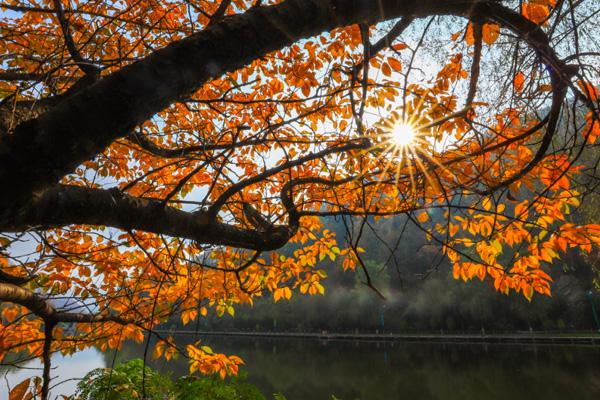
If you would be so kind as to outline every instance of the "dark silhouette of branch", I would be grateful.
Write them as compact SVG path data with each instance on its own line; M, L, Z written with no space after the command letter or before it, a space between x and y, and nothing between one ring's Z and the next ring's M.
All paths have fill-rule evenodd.
M89 75L96 76L100 74L100 69L89 61L83 58L76 45L70 32L70 27L62 6L61 0L53 0L54 5L57 17L61 26L66 46L71 56L81 70Z

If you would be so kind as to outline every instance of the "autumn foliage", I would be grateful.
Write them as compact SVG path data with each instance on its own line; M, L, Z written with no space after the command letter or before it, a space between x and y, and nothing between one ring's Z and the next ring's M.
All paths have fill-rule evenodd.
M56 351L68 354L93 345L103 350L119 348L127 339L142 343L150 334L158 338L153 356L169 359L177 355L189 358L191 372L235 374L242 359L217 353L200 343L182 349L156 327L173 317L192 328L209 313L235 315L235 306L265 295L279 302L298 294L323 295L326 275L319 263L326 258L360 274L370 286L359 235L367 220L406 215L452 262L455 279L486 279L501 293L551 295L551 266L570 249L588 252L600 242L600 225L576 223L569 215L594 187L594 148L600 135L598 84L600 75L597 42L589 33L598 21L598 4L592 0L572 4L550 0L449 2L371 1L360 2L291 0L283 1L218 0L12 1L1 2L0 33L0 160L2 192L0 279L0 357L25 350L35 358ZM342 238L322 227L323 216L350 216L353 221ZM399 124L410 126L415 136L406 144L398 144L393 133ZM440 211L444 224L429 214Z

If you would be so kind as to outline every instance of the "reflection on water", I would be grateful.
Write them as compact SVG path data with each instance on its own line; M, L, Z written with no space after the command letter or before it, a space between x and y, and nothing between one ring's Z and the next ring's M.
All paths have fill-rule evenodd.
M105 360L103 354L97 350L92 348L70 356L62 356L58 354L52 357L52 362L53 368L51 373L52 381L51 398L60 394L72 394L75 390L78 381L89 371L96 368L105 366ZM8 387L13 387L25 379L35 376L41 376L42 372L42 363L38 360L33 360L20 365L20 368L3 368L0 372L0 399L8 399Z
M204 338L203 343L218 351L242 356L246 362L244 369L248 374L248 380L256 385L268 396L276 392L284 393L290 400L330 400L332 394L343 400L409 399L414 400L468 400L472 399L501 400L597 399L600 394L600 348L565 346L540 346L393 343L275 339L228 338L209 338ZM111 364L115 353L102 354L91 349L70 357L55 357L53 375L63 380L82 377L88 370ZM185 359L174 362L149 362L155 367L176 377L188 373ZM117 361L141 357L144 349L139 345L129 345L117 354ZM9 372L8 377L11 386L30 376L37 375L39 371L27 369ZM53 393L72 394L77 382L72 380L60 385ZM198 339L190 336L177 336L178 344L182 346ZM8 398L5 382L0 385L0 399ZM40 367L39 363L33 362L26 367Z
M389 343L338 341L321 342L312 340L227 338L207 338L202 341L217 351L241 356L246 362L244 369L248 374L249 381L255 384L267 395L277 392L285 394L289 400L330 399L332 394L344 400L408 399L412 400L525 399L597 399L600 394L600 348L565 346L541 346ZM153 366L177 376L187 373L187 365L183 359L175 363L160 362ZM119 355L129 358L142 355L143 347L128 347ZM177 338L180 345L195 341L194 337L181 336Z

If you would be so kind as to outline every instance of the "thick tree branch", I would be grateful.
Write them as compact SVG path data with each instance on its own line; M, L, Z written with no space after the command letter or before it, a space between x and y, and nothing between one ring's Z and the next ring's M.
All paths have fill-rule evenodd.
M494 1L454 0L441 2L432 0L383 0L379 1L315 0L289 0L275 6L254 8L242 14L228 17L200 32L157 51L140 61L125 67L64 101L38 118L19 125L13 134L0 138L0 186L11 187L12 195L2 199L2 210L8 210L23 205L34 193L44 189L75 169L77 165L95 156L116 139L129 133L138 125L211 79L246 65L251 61L299 40L341 26L357 23L373 23L380 20L403 16L416 17L447 14L467 16L477 14L494 20L513 29L533 46L547 63L557 70L561 65L548 45L545 34L534 24Z
M370 56L373 57L374 56L386 47L391 46L394 40L402 34L415 19L411 17L404 17L391 28L389 32L375 43L370 46Z
M122 324L126 324L130 321L115 315L108 315L81 313L67 312L56 310L51 304L48 299L28 289L23 288L19 286L7 283L0 283L0 300L4 302L9 302L21 305L29 310L35 315L52 324L75 322L85 323L104 322L116 322Z
M36 278L36 276L34 275L26 277L21 277L12 275L0 270L0 282L3 283L8 283L21 286L24 285L32 280Z
M192 213L164 205L158 200L133 197L117 190L106 190L64 185L56 185L18 213L0 221L0 231L22 231L32 228L47 229L74 224L109 226L127 231L137 230L190 239L203 244L221 245L258 250L272 250L283 246L295 233L294 229L284 226L275 226L267 232L243 229L219 222L206 212Z

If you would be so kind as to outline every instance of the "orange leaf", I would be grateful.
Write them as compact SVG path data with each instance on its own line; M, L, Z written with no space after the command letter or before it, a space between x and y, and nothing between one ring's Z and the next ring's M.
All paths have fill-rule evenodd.
M429 214L428 216L427 212L422 212L417 216L417 220L422 223L427 222L429 219Z
M389 64L387 63L383 63L382 68L381 67L382 73L386 76L391 76L391 69Z
M576 82L580 89L581 89L585 96L587 96L590 100L595 101L597 100L599 96L599 92L598 87L593 86L590 82L580 80Z
M473 27L471 22L469 22L466 29L465 38L466 43L470 46L474 45L475 40L474 39Z
M537 24L540 24L546 21L546 20L549 15L549 9L546 5L535 2L531 1L533 2L523 4L522 12L524 17Z
M531 285L527 284L523 284L522 287L523 293L527 300L530 301L532 300L533 292L533 288Z
M457 233L459 229L459 225L450 223L449 226L449 233L450 237L453 237Z
M9 396L9 400L20 400L24 399L27 392L30 384L31 378L27 378L21 382L10 391Z
M513 82L514 87L515 89L518 93L522 92L524 85L525 77L523 73L519 71L515 76Z
M499 25L487 23L483 25L482 30L482 37L483 41L489 45L493 44L498 38L499 37L500 29Z
M401 62L394 58L388 58L388 60L387 60L389 64L394 71L399 72L401 71L402 67Z

